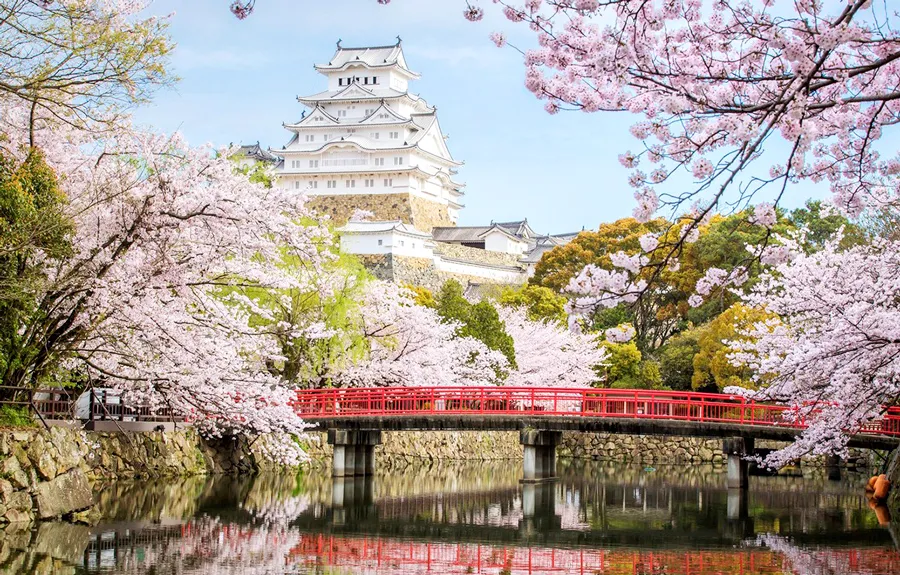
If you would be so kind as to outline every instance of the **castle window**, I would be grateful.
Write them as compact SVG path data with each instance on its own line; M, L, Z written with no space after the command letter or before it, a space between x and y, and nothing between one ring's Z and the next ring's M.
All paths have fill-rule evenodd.
M300 187L300 181L295 181L294 184L295 184L294 187L295 189L299 189Z
M377 84L377 77L373 77L372 79L372 83L375 84Z
M390 138L393 139L398 139L399 137L399 132L390 132Z
M365 112L365 116L369 116L374 111L371 109L366 109Z
M316 180L315 180L310 183L310 187L314 189L317 189L318 185L318 181Z
M369 84L369 77L365 77L364 80L364 84Z
M365 187L374 187L374 179L368 179L364 180L365 183Z
M327 183L327 188L336 188L336 180L328 180Z
M403 165L403 157L394 157L394 165Z
M404 240L400 240L399 243L400 247L404 247L405 245L405 244Z
M381 246L383 245L383 240L381 239L378 240L378 245Z
M379 132L375 132L374 135L374 139L379 139L380 135L380 133Z
M343 86L344 81L343 78L339 78L339 86Z
M313 142L314 140L314 135L312 134L307 134L305 137L306 142Z
M324 136L323 134L323 139L325 142L329 141L329 136L330 135L326 134Z
M356 186L356 181L353 179L349 179L345 181L345 187L350 188L355 188Z
M309 167L312 168L318 168L319 166L319 160L309 160Z
M337 114L339 118L340 117L346 117L347 115L347 110L339 110Z
M378 166L383 166L385 163L385 158L375 158L375 165Z
M393 186L393 182L392 178L385 178L384 181L384 187L391 187Z

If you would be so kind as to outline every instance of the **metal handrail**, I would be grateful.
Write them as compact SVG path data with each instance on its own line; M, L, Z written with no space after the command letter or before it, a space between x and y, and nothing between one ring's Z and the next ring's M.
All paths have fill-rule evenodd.
M779 404L758 402L743 397L716 393L582 388L474 387L399 387L377 388L338 388L298 391L292 406L301 417L312 421L322 418L364 416L384 416L456 414L569 416L573 417L647 419L725 423L806 428L805 417L795 408ZM858 433L900 436L900 408L892 407L879 419L853 432Z

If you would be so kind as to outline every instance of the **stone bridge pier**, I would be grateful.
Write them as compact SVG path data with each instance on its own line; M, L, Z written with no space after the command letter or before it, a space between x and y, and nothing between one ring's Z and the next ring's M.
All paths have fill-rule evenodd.
M749 472L750 462L745 458L749 455L752 455L754 451L754 440L751 438L732 437L723 440L723 452L727 458L727 489L747 489L749 482Z
M562 431L555 431L528 429L520 430L520 442L523 447L524 454L523 461L523 482L537 482L551 479L556 477L556 448L562 438Z
M327 433L328 443L333 446L333 477L370 476L374 474L375 464L375 446L382 443L382 432L378 430L351 430L329 429Z

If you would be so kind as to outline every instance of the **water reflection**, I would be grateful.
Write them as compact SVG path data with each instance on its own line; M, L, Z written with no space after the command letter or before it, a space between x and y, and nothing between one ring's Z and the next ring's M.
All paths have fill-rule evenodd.
M881 527L862 494L860 477L826 478L752 477L749 491L725 490L723 473L710 467L666 466L652 471L637 467L584 464L560 466L561 477L553 483L519 485L519 466L513 463L409 469L369 479L335 479L320 473L297 477L271 474L250 478L196 478L165 482L112 484L97 487L100 521L96 526L44 523L35 530L7 528L0 542L0 573L18 573L348 574L463 573L518 574L569 573L602 574L718 574L825 573L863 575L900 573L900 561L890 528Z

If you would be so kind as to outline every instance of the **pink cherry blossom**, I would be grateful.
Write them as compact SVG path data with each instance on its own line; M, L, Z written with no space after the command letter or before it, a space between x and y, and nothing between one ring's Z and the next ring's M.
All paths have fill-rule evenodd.
M607 357L606 351L599 346L593 334L583 334L571 331L551 322L528 320L525 309L500 307L498 311L506 326L507 333L513 338L517 367L509 373L504 385L535 387L585 387L599 379L593 367L602 365Z
M633 339L636 333L636 331L634 327L628 324L624 324L613 328L610 328L605 331L605 336L607 340L613 343L625 343Z
M754 206L754 212L751 221L757 225L769 228L775 225L777 218L775 210L772 204L766 203L761 203Z
M757 324L747 331L748 338L732 343L734 363L750 365L757 374L760 391L725 389L729 393L737 391L756 398L781 401L793 408L795 417L802 417L809 427L795 443L769 457L768 463L778 466L805 453L845 453L848 433L877 420L885 405L894 404L900 396L900 310L900 243L888 241L842 251L837 240L830 241L819 253L807 254L792 240L782 240L794 256L764 275L745 298L747 304L764 308L779 318Z

